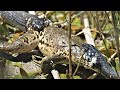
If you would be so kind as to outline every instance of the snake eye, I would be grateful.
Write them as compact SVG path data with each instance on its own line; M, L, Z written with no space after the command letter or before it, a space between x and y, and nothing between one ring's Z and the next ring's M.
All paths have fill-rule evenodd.
M88 44L85 43L81 45L81 51L85 53L86 52L89 50L89 44Z

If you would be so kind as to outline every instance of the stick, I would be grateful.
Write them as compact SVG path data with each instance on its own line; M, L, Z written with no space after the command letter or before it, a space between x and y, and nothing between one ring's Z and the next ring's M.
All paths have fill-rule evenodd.
M83 32L84 33L87 43L92 45L95 46L94 39L93 40L92 35L90 31L88 17L87 19L87 15L84 15L84 25L85 29L84 27Z
M51 72L55 80L56 79L60 79L59 72L56 70L52 70Z

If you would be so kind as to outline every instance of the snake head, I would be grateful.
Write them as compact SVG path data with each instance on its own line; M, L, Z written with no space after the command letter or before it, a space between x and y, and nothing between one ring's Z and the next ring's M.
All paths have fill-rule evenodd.
M26 25L28 29L29 29L29 28L34 30L41 31L42 30L50 24L50 20L44 17L45 18L36 18L33 17L29 18Z
M80 51L81 55L82 55L89 50L90 45L85 43L83 44L82 44L80 49L82 49Z
M85 43L81 45L80 55L83 55L83 59L84 58L88 65L88 66L92 67L98 65L99 61L98 63L98 59L100 55L100 54L95 48L93 45L87 44Z

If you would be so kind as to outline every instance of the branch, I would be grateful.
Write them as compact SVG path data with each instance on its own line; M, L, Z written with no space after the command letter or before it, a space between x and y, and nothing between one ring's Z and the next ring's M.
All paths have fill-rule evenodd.
M90 31L88 17L87 19L87 15L84 15L84 25L85 29L84 27L83 32L84 33L87 43L92 45L95 46L94 39L93 40L92 35Z
M69 74L71 80L72 78L72 66L71 53L71 11L69 11L69 21L68 19L69 24L68 29L69 41Z

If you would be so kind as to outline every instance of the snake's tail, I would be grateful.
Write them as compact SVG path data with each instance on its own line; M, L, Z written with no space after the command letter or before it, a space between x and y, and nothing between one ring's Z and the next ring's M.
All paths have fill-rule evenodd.
M40 18L36 15L33 15L28 13L24 11L0 11L0 15L4 20L5 22L14 26L20 29L20 30L27 31L27 27L28 29L27 25L29 20L32 19L32 23L31 21L30 26L34 26L33 27L41 29L42 28L48 26L50 22L49 19L45 18L46 17Z

